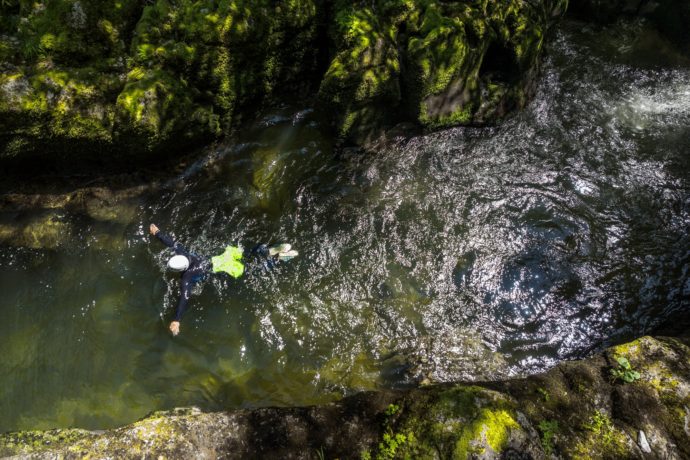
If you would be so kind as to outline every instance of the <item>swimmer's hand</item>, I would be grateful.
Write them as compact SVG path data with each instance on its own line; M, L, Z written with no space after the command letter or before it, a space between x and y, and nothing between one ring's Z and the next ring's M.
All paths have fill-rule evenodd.
M175 336L179 334L180 324L180 322L178 321L172 321L170 324L169 328L173 336Z
M159 229L155 224L151 224L149 229L151 234L151 235L155 236L160 230Z

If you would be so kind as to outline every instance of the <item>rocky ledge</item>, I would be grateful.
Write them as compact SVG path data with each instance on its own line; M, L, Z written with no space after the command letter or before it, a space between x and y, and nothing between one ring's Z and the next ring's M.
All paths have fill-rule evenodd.
M118 429L96 432L75 429L11 433L0 435L0 455L27 458L296 458L303 459L341 458L386 459L400 458L515 459L572 458L636 458L681 459L690 457L690 339L644 337L629 343L614 347L585 360L561 363L549 372L524 379L474 384L454 384L434 385L418 389L361 393L333 404L312 407L270 408L204 414L196 409L180 409L154 413L140 421Z
M124 0L105 6L98 0L8 1L0 1L0 165L19 171L30 161L32 170L42 165L73 169L76 163L91 162L93 167L119 162L130 168L132 163L149 164L225 135L260 106L287 100L315 100L340 136L355 141L367 141L395 123L408 121L432 129L460 124L492 122L526 103L533 91L547 28L564 13L568 0L443 1L439 0L298 0L283 2L271 0L178 0Z

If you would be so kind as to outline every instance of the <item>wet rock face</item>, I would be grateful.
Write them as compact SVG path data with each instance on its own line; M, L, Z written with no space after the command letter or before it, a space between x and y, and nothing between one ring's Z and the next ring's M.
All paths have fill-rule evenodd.
M332 107L339 134L358 142L371 141L381 134L381 130L397 122L414 121L430 130L460 124L493 122L526 103L532 94L544 37L550 24L565 11L568 1L447 2L415 0L405 1L380 0L375 2L334 2L334 22L330 35L335 45L335 54L320 85L319 97L325 105Z
M111 162L145 161L152 153L174 153L227 132L250 107L267 100L276 92L295 92L306 85L314 71L316 55L313 50L317 12L314 0L300 0L288 2L183 0L179 2L126 0L106 5L94 0L66 0L30 2L10 0L0 4L0 159L7 164L28 157L69 167L74 161Z
M247 115L252 115L259 104L278 100L281 95L317 95L340 135L362 143L401 121L412 121L431 129L466 123L491 122L525 103L531 94L546 29L550 23L564 12L568 0L496 1L384 0L351 2L343 0L249 1L182 0L177 2L125 0L106 6L94 0L68 0L29 2L10 0L0 3L0 163L15 163L28 157L70 168L70 162L143 162L154 154L170 155L227 133Z
M573 16L586 21L606 22L611 22L624 15L636 15L640 13L645 5L650 2L646 0L571 0L568 12L570 16Z
M631 343L611 348L602 354L582 361L563 363L547 373L519 380L472 385L454 384L432 386L421 389L362 393L329 405L298 408L273 408L206 414L196 409L184 409L155 413L129 426L99 433L75 429L0 434L0 456L19 455L34 458L162 458L369 458L541 459L554 457L590 459L637 458L680 459L690 457L690 350L687 340L644 337ZM640 376L627 383L615 373L627 369ZM626 361L630 368L620 366Z
M568 11L571 16L586 21L607 24L622 18L641 17L650 21L658 30L664 36L686 53L690 53L690 2L683 0L571 0Z

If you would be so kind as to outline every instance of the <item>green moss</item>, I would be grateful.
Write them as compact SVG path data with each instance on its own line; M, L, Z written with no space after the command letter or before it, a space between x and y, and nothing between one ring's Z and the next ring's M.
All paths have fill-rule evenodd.
M537 425L541 433L541 444L544 451L547 455L552 454L554 449L554 438L560 430L558 422L555 420L543 420Z
M393 431L397 433L414 433L414 438L398 448L399 457L420 458L434 457L440 453L442 457L462 459L489 450L498 454L506 448L512 431L521 429L516 420L515 408L512 403L498 394L478 387L470 387L456 386L417 400L405 406Z
M355 139L369 138L376 128L410 116L429 129L493 120L505 114L510 107L520 107L527 102L525 72L537 66L547 19L529 3L516 0L505 2L484 2L480 5L430 0L412 0L404 1L380 0L373 2L335 2L335 25L330 32L337 48L320 88L319 97L334 115L336 128L341 135ZM496 59L502 60L504 55L510 55L513 61L507 69L494 69ZM397 116L385 116L392 112Z
M0 39L0 57L6 57L32 82L20 105L13 104L15 96L0 95L0 119L20 111L27 116L4 122L4 156L17 155L31 142L36 152L74 145L74 139L142 154L224 134L263 103L280 94L302 94L318 84L318 98L328 111L339 134L358 141L376 138L385 127L410 118L429 128L494 120L511 107L521 106L528 100L522 75L537 66L548 14L522 1L466 3L435 0L394 0L318 2L314 0L293 0L277 3L270 0L155 0L148 2L126 0L105 4L92 0L29 1L7 7L8 15L3 19L13 40ZM326 21L333 46L322 79L318 50L328 41L316 31L320 21ZM505 76L491 68L491 47L498 47L515 61Z
M424 99L430 95L437 94L445 90L455 79L460 77L460 71L465 68L469 47L466 40L464 18L443 16L438 8L434 5L426 9L419 32L420 36L411 38L408 43L407 50L408 58L415 67L422 84L420 97Z
M598 410L581 426L587 433L576 445L573 451L573 457L578 459L595 458L624 458L627 452L627 448L625 434L616 428L608 415Z
M463 107L460 108L448 115L433 117L428 114L426 105L422 104L420 110L419 121L426 127L432 129L436 129L456 125L469 123L472 119L473 110L471 106Z
M0 455L4 456L17 455L23 455L50 449L60 448L68 445L94 437L94 435L88 431L75 429L41 431L26 431L10 433L0 435Z
M376 14L371 7L354 8L351 4L337 3L339 7L335 15L336 31L334 39L339 43L342 49L333 58L319 87L319 98L322 103L331 107L339 134L345 137L364 137L381 125L390 117L388 114L398 105L401 98L398 78L400 70L399 58L395 43L395 26Z
M649 378L645 379L646 383L657 391L658 393L662 394L666 392L674 392L679 388L680 384L672 372L667 368L658 364L648 367L647 369L649 373Z
M477 417L467 426L462 429L462 433L455 446L454 453L454 458L467 458L471 452L483 449L480 447L476 447L478 441L485 437L487 443L496 453L500 453L506 446L510 430L518 428L519 426L510 412L504 409L493 410L489 409L483 409Z
M634 360L639 357L639 353L642 349L641 346L640 339L631 342L616 346L612 348L613 354L624 357L630 360Z
M227 133L243 112L256 110L257 104L279 93L306 86L316 62L313 44L316 38L316 3L312 0L293 0L276 7L273 1L225 0L182 0L173 4L165 0L144 3L128 0L102 5L94 0L57 0L53 2L22 3L15 26L16 42L21 44L15 63L30 82L29 90L22 93L18 105L16 92L0 93L0 120L4 119L4 156L21 155L26 143L35 143L34 151L48 151L72 142L77 138L110 145L111 149L146 153L174 145L178 148L195 139L210 138ZM3 39L0 54L13 57L12 41ZM20 120L2 111L26 114Z
M135 125L148 130L157 135L163 130L165 124L172 117L184 114L191 104L185 93L184 83L177 80L174 76L161 71L149 71L143 77L127 83L117 98L117 107L130 117Z

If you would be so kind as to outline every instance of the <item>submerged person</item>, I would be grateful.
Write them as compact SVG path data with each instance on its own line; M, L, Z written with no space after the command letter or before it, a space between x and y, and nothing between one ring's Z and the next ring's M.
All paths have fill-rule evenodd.
M293 250L289 244L282 244L269 247L264 244L258 245L246 253L241 248L228 245L223 253L210 259L198 255L189 251L181 244L173 240L169 235L162 233L155 224L151 224L149 229L151 234L156 237L163 243L174 250L175 255L169 259L167 265L170 269L181 272L181 290L174 318L169 327L174 337L179 333L181 319L187 308L192 289L195 285L204 279L210 273L226 273L235 278L241 277L245 270L243 258L253 255L264 260L266 266L270 268L279 260L288 260L299 254Z

